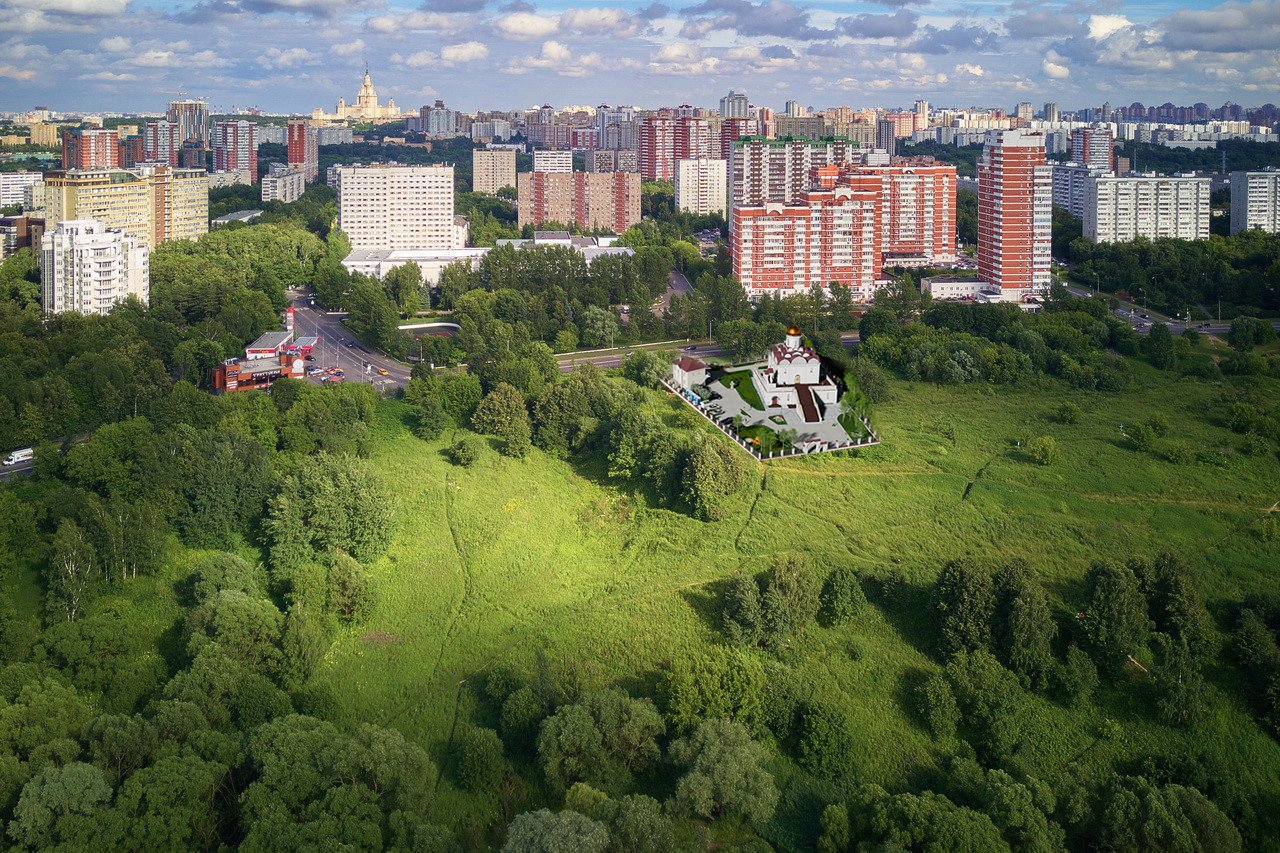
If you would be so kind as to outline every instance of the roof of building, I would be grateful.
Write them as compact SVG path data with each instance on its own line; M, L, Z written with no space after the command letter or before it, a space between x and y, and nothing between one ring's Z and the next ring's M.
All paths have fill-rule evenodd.
M571 241L571 234L567 231L535 231L533 238L535 242L542 241Z
M786 331L786 335L792 335L797 336L802 334L800 329L796 324L791 324Z
M247 347L247 350L272 350L279 349L292 341L293 335L292 331L283 330L266 332Z
M249 222L261 216L264 211L258 210L240 210L212 219L212 224L227 224L233 222Z
M315 336L307 336L303 337L300 337L295 340L294 345L300 347L309 346L313 347L317 345L319 338Z
M674 364L685 372L691 372L707 368L707 363L693 357L685 355L680 357Z

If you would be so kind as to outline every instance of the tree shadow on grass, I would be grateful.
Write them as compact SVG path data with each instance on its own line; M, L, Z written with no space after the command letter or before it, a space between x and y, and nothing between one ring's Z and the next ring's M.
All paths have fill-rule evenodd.
M936 634L933 600L929 588L912 584L898 577L876 578L863 578L863 588L869 602L881 611L889 625L908 643L925 655L937 659Z
M680 596L709 628L723 636L724 621L723 616L723 604L731 579L723 578L696 587L680 590Z

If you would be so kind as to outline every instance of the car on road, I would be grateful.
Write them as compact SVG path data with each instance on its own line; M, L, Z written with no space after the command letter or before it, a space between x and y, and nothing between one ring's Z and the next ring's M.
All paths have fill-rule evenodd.
M381 376L386 377L384 376L389 376L389 372L386 368L382 367L376 367L376 373Z
M23 448L12 451L4 460L2 464L7 467L33 460L34 456L34 452L33 448Z
M344 346L348 348L356 348L356 343L352 340L344 340Z
M697 347L697 345L689 345L685 347L684 346L684 350L689 352L696 351Z
M312 366L306 370L307 375L312 376L318 375L324 372L320 367Z
M344 377L340 375L330 375L320 380L325 383L330 383L335 384L344 381Z

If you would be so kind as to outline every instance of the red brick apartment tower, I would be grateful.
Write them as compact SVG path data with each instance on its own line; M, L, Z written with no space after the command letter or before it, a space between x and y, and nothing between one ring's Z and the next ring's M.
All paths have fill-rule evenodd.
M714 157L710 126L707 119L687 116L677 119L674 134L674 160L687 159L708 159ZM673 163L672 179L674 179L674 161Z
M641 122L638 132L638 158L641 177L645 180L656 181L673 181L675 170L675 123L672 119L663 117L649 117Z
M291 170L303 170L305 182L310 183L318 180L318 145L316 128L307 119L289 119L287 127L287 139L288 165Z
M746 118L725 118L721 123L719 140L720 158L729 162L734 140L755 135L757 123L754 119Z
M119 166L119 137L117 131L110 129L71 129L64 131L62 157L63 169L86 169L115 168Z
M978 271L981 279L1000 288L1005 299L1013 301L1032 291L1047 291L1050 283L1052 194L1052 172L1047 163L1043 133L1014 129L988 132L983 153L978 162Z
M1106 125L1094 125L1089 127L1073 128L1071 135L1071 160L1089 167L1115 171L1115 162L1112 129Z
M228 171L247 170L253 183L258 181L257 143L256 125L250 122L241 120L218 122L213 126L212 145L215 171Z

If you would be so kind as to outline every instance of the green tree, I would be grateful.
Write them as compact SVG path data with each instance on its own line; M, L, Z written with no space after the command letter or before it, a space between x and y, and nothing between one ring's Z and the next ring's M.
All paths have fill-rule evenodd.
M692 652L676 656L661 681L660 691L667 719L675 731L688 732L704 721L715 719L732 719L751 727L757 725L761 717L761 697L766 692L767 684L764 668L753 655L736 649L714 646L704 652Z
M1044 690L1053 667L1052 644L1056 635L1056 629L1043 588L1033 578L1029 567L1023 560L1006 564L996 574L993 582L997 603L995 615L995 638L999 656L1009 669L1016 674L1024 687Z
M93 819L104 810L112 794L112 790L99 768L80 762L73 762L61 767L49 766L25 784L15 807L8 831L14 841L29 848L48 849L64 844L89 841Z
M827 619L833 624L843 624L857 617L868 604L856 572L851 566L839 566L828 575L822 593L822 606Z
M1088 601L1081 619L1085 639L1094 660L1102 671L1114 676L1122 671L1129 657L1137 652L1145 643L1150 627L1147 611L1147 604L1131 567L1108 561L1094 563L1087 575Z
M808 556L794 551L776 555L765 577L762 607L767 640L771 644L781 643L803 631L816 615L820 605L821 580L817 577Z
M506 842L502 849L504 853L563 853L567 851L580 851L584 853L604 853L609 841L608 831L604 825L585 816L568 810L557 813L543 809L518 815L508 829Z
M989 762L999 761L1010 754L1020 734L1022 694L1016 678L984 648L973 652L959 652L947 663L946 672L961 712L964 730L980 756Z
M612 346L619 332L619 328L616 316L612 312L598 306L593 305L586 307L581 316L581 342L588 347L605 345Z
M464 467L469 467L477 461L481 451L480 442L472 436L463 436L453 443L447 451L449 459L453 464Z
M1173 338L1166 324L1157 322L1153 323L1144 343L1144 351L1149 361L1155 366L1162 369L1170 369L1176 364L1176 358Z
M49 610L73 622L96 597L101 589L103 578L97 566L97 557L91 545L79 526L68 518L64 518L59 525L53 541L53 551L49 560L46 582Z
M824 703L807 704L801 714L798 758L801 766L819 777L834 778L852 773L857 744L846 714L838 708Z
M658 801L645 795L633 794L603 804L601 808L602 818L608 826L610 838L609 849L612 853L664 853L677 849L671 819L663 813Z
M990 626L995 607L995 598L991 576L987 571L968 559L951 561L943 569L934 588L934 606L938 621L941 651L946 656L962 651L971 651L988 648L991 641Z
M398 307L401 314L407 316L416 313L420 308L422 283L421 269L417 263L406 263L389 269L383 279L383 286L389 296Z
M723 516L725 499L741 488L746 479L747 469L738 449L730 446L725 442L710 438L702 438L692 445L686 459L683 475L684 495L698 517L711 522Z
M561 708L543 723L538 738L539 761L547 781L554 789L565 790L574 782L583 781L598 784L606 781L608 761L603 737L589 710L581 705L575 704Z
M686 771L677 783L674 798L675 805L685 812L711 819L718 819L727 815L738 815L754 823L761 824L770 819L775 811L779 795L772 776L765 767L766 753L741 723L727 720L707 720L689 736L673 742L669 751L672 761Z
M960 719L960 711L954 694L948 681L943 675L935 673L927 677L918 687L916 697L918 714L928 730L938 739L949 739L955 735Z
M281 652L279 673L282 686L291 691L296 691L306 684L318 667L329 647L329 639L323 623L317 614L301 603L295 603L287 611L281 638Z
M1029 439L1025 447L1027 455L1031 460L1040 465L1049 465L1056 461L1058 454L1058 448L1056 440L1052 436L1042 435Z
M1155 659L1151 673L1157 688L1157 707L1164 720L1172 725L1192 726L1205 717L1208 706L1207 688L1197 660L1184 641L1158 632L1154 635Z
M826 806L821 815L819 825L821 832L816 844L817 853L843 853L850 848L852 837L848 808L844 804L838 803Z
M482 400L472 417L472 427L479 432L495 435L512 445L512 451L521 451L510 455L523 455L527 451L531 433L531 424L523 395L512 385L502 382Z
M328 573L328 584L327 599L330 610L347 623L360 621L372 600L371 587L367 569L352 557L342 552L335 552Z
M730 579L725 594L723 609L724 630L727 637L735 644L754 646L762 644L766 637L766 627L760 586L756 578L739 569Z
M472 728L463 733L458 742L456 759L457 775L460 784L467 790L480 792L496 790L502 781L504 766L502 742L494 730L486 728Z

